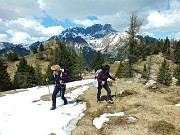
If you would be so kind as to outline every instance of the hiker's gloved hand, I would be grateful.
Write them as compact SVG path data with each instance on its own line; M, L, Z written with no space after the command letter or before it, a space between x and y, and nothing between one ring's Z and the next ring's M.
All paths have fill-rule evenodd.
M50 81L49 80L49 78L46 78L46 82Z
M101 83L102 87L105 83L103 80Z

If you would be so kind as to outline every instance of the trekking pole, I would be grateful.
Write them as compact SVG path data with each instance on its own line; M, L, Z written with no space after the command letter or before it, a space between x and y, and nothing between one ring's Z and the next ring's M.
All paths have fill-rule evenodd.
M51 101L50 92L49 83L48 84L48 88L49 94L49 98Z
M114 102L116 100L117 96L117 81L115 81L115 85L116 89L115 94L115 99Z

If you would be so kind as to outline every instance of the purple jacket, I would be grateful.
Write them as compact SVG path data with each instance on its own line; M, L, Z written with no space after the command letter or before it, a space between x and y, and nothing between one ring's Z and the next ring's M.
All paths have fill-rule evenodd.
M98 83L102 83L103 80L106 84L107 83L107 79L109 78L113 80L114 80L116 79L109 75L111 74L107 73L106 73L102 71L98 74L97 81L98 79Z

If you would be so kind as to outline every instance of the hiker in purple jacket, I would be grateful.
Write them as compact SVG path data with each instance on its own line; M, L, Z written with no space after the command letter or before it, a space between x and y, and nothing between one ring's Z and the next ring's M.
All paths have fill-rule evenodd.
M97 102L100 103L100 99L102 86L107 92L107 95L108 103L112 103L111 104L113 103L111 95L111 91L107 82L108 77L109 78L113 80L114 81L115 81L115 77L114 79L111 75L110 77L109 71L110 69L109 65L106 65L102 67L102 71L99 73L97 78L98 82L98 89L97 98Z

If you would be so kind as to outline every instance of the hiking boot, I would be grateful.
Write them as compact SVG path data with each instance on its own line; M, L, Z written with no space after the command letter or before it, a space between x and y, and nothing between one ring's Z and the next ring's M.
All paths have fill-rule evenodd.
M113 104L114 102L112 100L108 100L108 103Z
M102 102L98 100L97 103L101 103Z
M52 110L56 109L55 105L54 107L53 105L50 110Z

